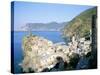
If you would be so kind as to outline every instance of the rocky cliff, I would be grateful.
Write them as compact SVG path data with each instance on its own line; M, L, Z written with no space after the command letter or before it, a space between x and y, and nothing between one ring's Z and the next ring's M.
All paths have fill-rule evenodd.
M88 52L92 50L90 49L89 45L90 47L90 42L88 41L82 41L86 44L82 44L78 45L81 47L77 48L78 43L76 42L78 41L71 42L70 41L68 46L66 45L58 44L54 43L51 41L39 36L31 35L30 36L26 36L23 38L23 42L22 46L24 58L20 65L22 68L24 73L25 72L30 72L30 70L34 71L35 72L40 72L47 68L50 69L54 67L55 67L55 66L59 61L61 57L64 63L65 61L67 64L71 63L71 58L74 58L74 54L79 54L77 55L82 56L83 53L84 55L88 53ZM62 68L61 65L60 68Z

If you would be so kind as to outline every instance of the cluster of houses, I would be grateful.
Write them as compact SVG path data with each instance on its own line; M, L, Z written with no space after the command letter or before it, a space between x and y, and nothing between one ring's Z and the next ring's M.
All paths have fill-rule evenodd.
M77 41L73 35L72 40L72 41L67 44L69 45L58 43L60 44L54 43L53 42L42 37L35 36L31 35L31 36L24 37L23 42L23 46L22 44L24 58L22 62L21 61L20 65L22 68L24 72L29 72L30 69L36 72L40 72L44 69L47 68L51 69L49 68L53 68L58 61L57 62L57 57L61 57L65 63L66 62L69 63L70 61L70 57L73 56L73 53L79 54L79 56L81 56L85 55L89 52L91 51L90 45L91 43L91 41L86 41L85 38L81 38Z

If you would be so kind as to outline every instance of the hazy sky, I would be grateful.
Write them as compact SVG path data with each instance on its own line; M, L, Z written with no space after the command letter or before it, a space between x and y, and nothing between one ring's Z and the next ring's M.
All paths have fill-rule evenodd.
M90 8L94 6L90 6L76 5L60 4L55 4L43 3L23 2L15 2L14 5L14 29L16 30L21 28L21 26L23 26L27 23L31 22L32 23L45 23L54 21L59 22L66 22L71 20L76 16L85 10Z

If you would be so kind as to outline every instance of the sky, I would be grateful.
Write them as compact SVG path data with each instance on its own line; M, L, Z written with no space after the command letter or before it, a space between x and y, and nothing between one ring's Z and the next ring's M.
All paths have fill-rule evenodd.
M76 16L82 12L88 9L93 7L94 6L80 5L73 5L63 4L59 4L43 3L26 2L22 2L16 1L18 2L14 2L14 30L20 30L22 26L23 26L27 23L42 23L55 22L59 22L57 23L63 22L67 22L71 20Z

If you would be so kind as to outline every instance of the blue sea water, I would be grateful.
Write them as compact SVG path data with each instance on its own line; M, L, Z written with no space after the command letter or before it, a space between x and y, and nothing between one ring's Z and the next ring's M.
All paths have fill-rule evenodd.
M15 31L14 34L14 73L22 73L21 70L21 66L20 68L19 63L21 63L23 59L22 45L22 40L24 36L28 35L28 32ZM64 42L64 41L61 36L61 33L57 31L33 31L32 34L46 38L46 39L50 40L55 43L60 42Z

